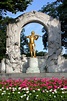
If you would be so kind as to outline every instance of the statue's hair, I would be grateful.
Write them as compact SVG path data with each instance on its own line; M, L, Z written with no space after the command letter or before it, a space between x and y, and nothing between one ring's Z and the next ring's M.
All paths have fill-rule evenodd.
M34 31L30 32L35 34L35 32Z

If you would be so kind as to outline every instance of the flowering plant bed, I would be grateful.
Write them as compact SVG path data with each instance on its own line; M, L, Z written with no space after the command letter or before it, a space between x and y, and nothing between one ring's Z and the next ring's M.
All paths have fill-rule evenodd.
M14 79L9 79L5 80L5 79L0 80L0 101L67 101L67 79L63 78L60 79L56 78L30 78L32 79L27 79L21 80L23 79L16 79L18 80Z

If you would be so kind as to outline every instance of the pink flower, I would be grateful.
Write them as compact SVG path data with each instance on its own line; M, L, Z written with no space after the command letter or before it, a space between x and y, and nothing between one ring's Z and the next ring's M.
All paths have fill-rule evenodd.
M67 89L67 86L62 87L65 89Z
M42 90L43 93L46 91Z

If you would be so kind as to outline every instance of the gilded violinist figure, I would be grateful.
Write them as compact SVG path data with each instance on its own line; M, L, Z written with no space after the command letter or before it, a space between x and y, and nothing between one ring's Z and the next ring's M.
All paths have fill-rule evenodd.
M34 40L36 40L40 37L42 36L36 35L34 31L33 32L32 30L31 35L25 37L28 38L29 38L29 44L28 44L30 49L31 57L36 57L35 45L36 47Z

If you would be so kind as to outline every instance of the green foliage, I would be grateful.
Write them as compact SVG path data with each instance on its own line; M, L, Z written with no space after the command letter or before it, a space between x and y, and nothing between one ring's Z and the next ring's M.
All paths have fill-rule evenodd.
M8 11L14 13L19 12L17 11L22 11L26 10L26 9L29 5L29 3L30 5L33 0L0 0L0 62L1 60L5 55L6 47L6 27L8 23L12 20L15 21L13 19L8 17L4 18L3 15L4 14L8 13L6 12Z
M22 29L22 31L20 37L20 48L21 54L27 54L29 52L28 41L25 35L24 36L25 29Z
M36 56L45 56L46 52L40 51L41 52L36 51Z
M25 8L27 8L30 3L31 5L32 0L0 0L0 10L4 11L4 12L8 11L14 13L18 12L19 11L23 11L27 9Z
M57 17L58 15L57 8L59 4L57 2L53 2L51 3L47 3L47 5L44 5L40 11L49 15L53 17Z
M64 54L63 56L66 60L67 58L67 54Z
M61 33L62 40L61 38L62 46L67 47L66 43L67 45L67 40L66 42L67 36L67 22L66 24L67 20L67 0L57 0L54 2L46 4L48 5L43 6L41 10L40 11L49 15L60 20L61 22L61 29L63 33L62 35ZM66 38L65 41L64 38Z
M5 56L6 46L6 29L7 25L11 18L5 17L7 18L2 18L0 21L0 60Z
M36 56L44 56L48 53L42 51L38 52L36 49ZM27 57L31 57L31 56L30 52L26 52L28 53L25 53Z
M47 3L47 5L44 5L40 11L49 15L55 18L59 18L62 22L62 18L63 20L66 16L67 19L67 0L56 0L56 1L51 3ZM62 16L61 17L61 15L62 15ZM64 17L64 18L63 19L63 17Z
M0 62L4 56L5 58L6 46L6 36L7 38L6 34L6 30L8 23L13 21L15 19L7 17L6 18L2 18L0 21ZM24 54L29 52L28 41L25 36L24 33L24 29L23 29L20 36L21 36L20 39L20 48L21 54L25 53Z
M6 37L7 39L6 32L7 26L9 22L13 22L15 20L12 18L6 17L2 17L4 18L0 19L0 61L3 60L1 59L5 57L6 47Z
M31 56L30 52L26 53L25 52L26 57L31 57Z

